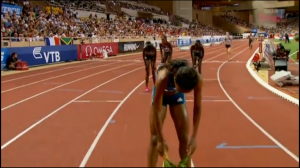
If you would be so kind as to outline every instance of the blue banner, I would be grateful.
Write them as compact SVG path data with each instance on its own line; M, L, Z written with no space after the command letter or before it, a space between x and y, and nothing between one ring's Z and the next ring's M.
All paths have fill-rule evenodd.
M257 33L258 31L258 29L252 29L251 33L252 32L253 33Z
M266 32L264 33L257 33L258 37L262 36L267 37L268 35Z
M214 37L208 36L204 36L200 37L196 37L194 40L194 42L197 40L201 41L202 44L209 44L213 43L214 44L218 44L222 42L223 42L224 38L224 36L212 36Z
M1 48L1 70L3 70L4 69L6 65L6 61L8 57L8 49L6 48Z
M196 39L196 40L200 40L202 44L207 44L212 42L210 41L215 39L214 38L210 36L203 36L201 37Z
M177 40L177 46L180 47L184 46L188 46L192 45L192 41L190 36L180 36Z
M8 48L8 54L15 52L18 54L18 58L19 60L27 62L28 66L34 66L48 64L52 63L69 61L76 60L78 59L77 46L75 45L64 45L62 46L52 46L32 47L18 47Z
M5 14L9 12L10 11L12 15L14 11L16 11L16 15L19 16L20 16L20 15L22 12L22 7L17 5L13 5L4 3L2 3L1 8L1 14Z

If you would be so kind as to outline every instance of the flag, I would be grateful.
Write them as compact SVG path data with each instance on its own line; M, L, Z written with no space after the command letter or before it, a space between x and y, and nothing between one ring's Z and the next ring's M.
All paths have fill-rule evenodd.
M48 37L50 38L45 38L45 42L46 46L53 46L60 45L60 41L58 37Z
M73 43L73 39L69 37L64 37L60 38L60 44L63 45L72 45Z

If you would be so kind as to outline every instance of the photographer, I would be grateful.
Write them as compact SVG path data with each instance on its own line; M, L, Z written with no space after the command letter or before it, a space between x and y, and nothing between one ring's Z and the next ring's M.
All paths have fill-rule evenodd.
M10 57L7 59L6 66L8 70L16 70L16 66L17 62L21 61L18 59L17 53L13 52L15 53L12 53Z

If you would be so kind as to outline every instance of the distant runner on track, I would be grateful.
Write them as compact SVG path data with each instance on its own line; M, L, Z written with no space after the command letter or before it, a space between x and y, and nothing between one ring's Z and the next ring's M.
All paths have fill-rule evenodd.
M226 36L224 40L226 51L228 62L231 58L230 59L231 54L231 46L232 38L229 34L229 32L226 32Z
M249 40L249 47L251 51L252 49L253 41L253 37L251 32L248 38Z

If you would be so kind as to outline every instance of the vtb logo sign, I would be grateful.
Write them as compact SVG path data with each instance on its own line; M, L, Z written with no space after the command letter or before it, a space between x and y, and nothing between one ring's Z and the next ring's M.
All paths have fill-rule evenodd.
M4 52L1 52L1 62L4 61Z
M35 59L40 59L44 58L46 63L48 63L59 62L60 60L60 52L58 51L53 51L43 52L41 51L42 47L35 47L33 50L33 55Z

